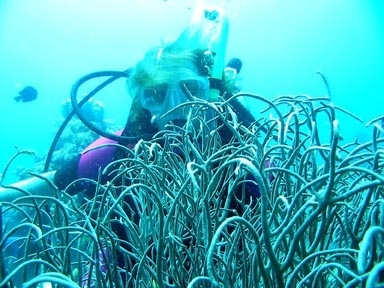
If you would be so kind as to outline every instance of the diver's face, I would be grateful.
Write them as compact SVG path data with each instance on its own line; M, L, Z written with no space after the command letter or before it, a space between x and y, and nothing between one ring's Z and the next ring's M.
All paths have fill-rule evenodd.
M142 107L150 111L160 129L164 128L165 124L179 120L186 120L187 115L186 114L185 109L177 109L168 114L164 117L160 117L175 107L186 102L191 101L197 98L199 99L208 100L209 94L209 82L207 77L199 76L193 77L184 77L172 79L166 82L147 87L143 87L139 90Z

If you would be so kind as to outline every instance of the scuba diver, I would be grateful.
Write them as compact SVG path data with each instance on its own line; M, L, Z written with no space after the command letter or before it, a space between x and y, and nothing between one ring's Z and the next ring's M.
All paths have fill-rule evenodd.
M225 67L225 53L228 29L228 21L223 12L217 9L210 10L205 9L199 14L192 18L192 22L182 34L173 43L149 50L131 71L127 81L128 94L132 97L132 103L125 127L116 133L117 137L113 140L103 136L91 144L80 154L56 172L54 182L59 188L72 195L83 190L90 199L96 191L96 181L73 181L79 179L89 179L98 180L105 184L115 175L104 175L100 173L108 164L116 160L129 157L125 149L119 149L119 145L133 149L140 139L149 140L156 134L164 129L168 123L182 127L186 123L187 119L183 109L170 110L179 105L190 101L193 97L210 102L219 101L220 97L225 100L238 91L236 83L236 76L241 71L242 62L236 58L231 59ZM239 121L245 126L250 126L255 120L249 111L235 98L230 103L232 109L237 115ZM246 187L247 197L249 202L260 197L258 187L250 180ZM135 212L128 216L137 226L140 220L140 213L136 209L131 196L127 196L123 199ZM234 135L224 124L219 131L224 145L229 142ZM115 223L112 227L116 236L129 242L123 228ZM126 261L118 259L119 267L129 271L130 267L124 267ZM241 214L240 208L234 202L231 208L237 210ZM132 249L127 245L126 250Z
M97 180L104 184L113 178L113 174L104 175L100 173L107 165L116 160L129 157L126 150L118 147L127 147L132 150L140 140L151 140L156 133L164 130L169 123L182 127L187 121L187 117L182 109L171 110L177 106L197 98L209 102L216 102L222 99L226 100L239 91L236 78L242 67L242 63L238 58L233 58L225 65L225 55L228 33L228 19L220 7L198 6L192 16L190 24L173 43L150 49L136 66L128 71L127 90L132 99L132 103L125 127L110 137L104 135L91 144L82 152L55 172L53 178L54 185L72 195L82 192L89 198L95 195ZM247 127L256 121L249 111L239 102L237 98L233 98L229 103L239 122ZM246 200L255 204L260 197L259 189L250 175L246 185ZM140 220L140 214L133 202L132 196L126 195L124 200L127 205L131 206L129 218L137 225ZM220 122L217 126L223 145L229 142L233 136L233 132ZM124 243L130 242L122 227L115 223L111 225L114 233ZM126 267L127 260L117 258L118 266L128 272L131 267ZM231 203L231 208L240 215L244 212L235 202ZM85 277L82 287L93 287ZM72 101L74 110L78 109L78 104ZM131 251L130 245L126 245L124 249ZM91 178L96 181L86 181Z
M167 45L149 50L144 57L132 70L127 81L128 94L133 98L128 118L124 129L117 132L114 140L103 136L88 146L85 150L55 173L54 182L59 189L64 189L76 179L85 178L97 180L100 171L113 161L127 156L115 146L111 145L96 149L94 148L104 144L120 144L132 149L140 139L150 140L155 134L164 129L167 124L171 123L180 127L186 123L187 116L181 108L170 113L166 113L173 108L190 100L191 96L211 102L218 101L220 97L228 98L240 90L235 80L242 67L242 61L233 57L224 68L224 62L228 28L228 20L221 11L216 9L210 11L205 9L200 18L192 17L193 21L175 42ZM251 114L236 98L229 103L242 124L247 127L252 124L255 120ZM84 190L91 193L95 187L88 187L89 181L78 182L68 190L74 192ZM220 133L227 143L233 135L223 127ZM111 175L102 175L102 183L111 179Z

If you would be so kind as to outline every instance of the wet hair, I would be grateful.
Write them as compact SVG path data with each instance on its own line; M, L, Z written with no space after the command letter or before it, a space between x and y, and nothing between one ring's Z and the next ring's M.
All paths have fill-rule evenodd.
M199 58L198 51L194 50L185 50L173 49L171 44L171 46L153 49L147 52L143 60L138 63L128 84L128 88L132 94L139 87L147 87L159 83L164 83L175 77L175 75L188 75L195 76L200 73L198 62Z
M149 50L141 61L137 64L128 80L127 85L128 92L132 98L132 104L127 125L138 128L138 122L142 126L143 130L152 130L150 120L151 116L149 112L141 106L138 92L141 87L149 87L161 83L167 82L171 79L173 79L179 75L190 76L192 77L201 74L201 69L199 64L201 60L201 50L178 49L172 45L160 47ZM140 133L143 131L136 131L135 133Z

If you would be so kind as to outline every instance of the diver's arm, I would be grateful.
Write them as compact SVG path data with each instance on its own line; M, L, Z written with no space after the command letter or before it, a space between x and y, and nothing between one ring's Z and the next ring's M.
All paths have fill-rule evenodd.
M79 155L73 158L68 162L63 164L55 173L53 181L56 186L61 190L65 190L69 184L73 182L74 180L78 179L78 165L81 157L81 153ZM74 193L72 194L75 194L75 190Z
M31 195L48 196L53 196L56 188L52 183L56 171L52 171L40 175L39 177L35 176L18 182L13 184L4 186L5 187L0 187L0 202L11 202L18 198L25 196Z
M67 163L56 172L54 179L54 183L62 190L66 190L67 193L72 194L76 194L81 191L86 190L92 190L91 181L81 180L71 185L76 179L88 179L97 181L99 177L99 173L110 163L114 160L116 150L116 146L113 145L118 142L102 137L99 138L91 144L80 154Z

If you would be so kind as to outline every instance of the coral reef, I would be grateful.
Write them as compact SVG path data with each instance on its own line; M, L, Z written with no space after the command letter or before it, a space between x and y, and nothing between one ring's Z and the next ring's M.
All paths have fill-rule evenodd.
M72 120L68 123L55 148L55 150L50 161L50 169L55 170L62 166L62 164L72 159L91 143L100 136L87 128L75 115ZM85 103L81 109L86 119L101 130L113 133L120 129L112 119L107 119L106 120L102 101L96 101L91 98L88 102ZM46 159L47 156L35 153L34 158L34 164L32 168L16 167L16 174L20 180L31 177L31 173L43 173ZM65 119L72 110L70 99L64 99L61 108L62 115ZM63 120L60 120L56 126L59 127ZM56 132L57 128L54 129Z
M14 269L1 276L0 287L15 281L18 274L25 287L32 287L38 283L50 282L65 287L125 287L159 287L355 287L359 286L374 287L375 283L383 283L383 239L384 135L380 117L368 123L372 130L372 140L366 143L343 143L337 116L345 111L337 107L327 98L312 98L305 95L277 97L273 102L254 94L238 94L232 97L249 97L258 103L261 110L255 123L248 127L240 124L227 101L214 103L198 101L175 108L189 110L189 119L184 127L169 126L167 131L162 131L150 141L140 141L133 150L126 149L131 157L111 163L102 173L115 173L115 178L106 185L99 184L94 198L82 203L77 202L64 191L58 191L52 197L26 196L9 203L3 203L4 232L0 244L4 259L0 259L0 266L12 256L9 240L16 235L24 240L24 256L14 260ZM249 202L246 196L234 193L240 187L246 187L249 181L257 185L261 196L258 200ZM217 118L234 134L229 143L223 144L221 136L213 126ZM7 225L7 216L20 213L21 222L13 227ZM111 227L116 224L120 225L129 241L119 238ZM125 260L126 271L120 270L118 258ZM236 202L242 212L231 209L232 200ZM204 119L207 111L215 115L212 119ZM133 221L138 212L140 223ZM126 196L132 204L127 207Z

